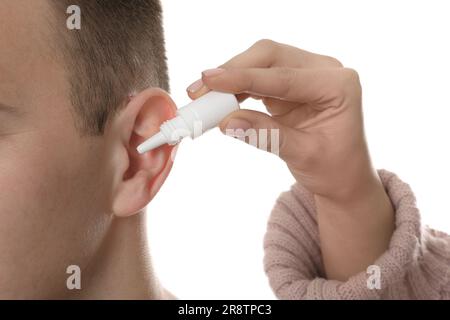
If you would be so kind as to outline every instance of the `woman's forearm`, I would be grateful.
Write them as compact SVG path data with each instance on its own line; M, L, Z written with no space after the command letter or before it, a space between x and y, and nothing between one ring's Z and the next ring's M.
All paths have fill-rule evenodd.
M381 254L387 250L394 228L394 209L379 177L376 172L347 199L335 200L315 195L321 252L327 279L346 281L349 277L367 269Z

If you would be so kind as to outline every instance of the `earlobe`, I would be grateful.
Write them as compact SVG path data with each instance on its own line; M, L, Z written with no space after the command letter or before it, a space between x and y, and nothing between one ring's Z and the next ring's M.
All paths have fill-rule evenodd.
M123 156L116 159L117 177L114 188L112 208L113 214L120 217L127 217L139 212L150 202L162 186L172 167L174 155L174 146L165 145L141 155L136 150L137 146L154 134L158 132L161 124L165 121L174 117L176 112L176 105L164 90L157 88L150 88L133 97L125 109L117 117L116 125L122 134L122 140L116 147L121 149Z

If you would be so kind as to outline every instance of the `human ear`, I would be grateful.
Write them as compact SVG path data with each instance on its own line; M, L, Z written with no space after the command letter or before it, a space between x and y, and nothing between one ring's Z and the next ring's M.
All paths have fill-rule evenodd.
M167 92L158 88L149 88L134 96L128 104L114 120L112 126L114 131L118 132L117 142L113 146L114 150L113 169L115 173L113 184L112 207L112 213L119 217L126 217L135 214L144 209L157 193L163 184L172 167L175 151L174 146L164 145L142 155L136 150L137 146L153 135L159 132L160 126L163 122L174 117L176 113L176 106Z

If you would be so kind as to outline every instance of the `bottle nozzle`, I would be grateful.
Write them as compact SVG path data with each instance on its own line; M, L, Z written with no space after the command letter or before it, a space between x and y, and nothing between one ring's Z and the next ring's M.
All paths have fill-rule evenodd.
M137 151L141 154L145 153L151 150L159 147L164 144L168 143L168 142L164 135L160 132L157 133L143 143L141 144L137 147Z

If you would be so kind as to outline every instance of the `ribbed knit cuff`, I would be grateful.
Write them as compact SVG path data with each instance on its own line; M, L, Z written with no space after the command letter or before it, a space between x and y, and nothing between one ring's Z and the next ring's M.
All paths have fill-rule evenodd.
M378 173L394 207L396 228L390 242L388 250L372 263L379 268L381 289L370 288L367 283L371 274L364 272L355 275L345 282L326 280L321 256L315 204L313 195L298 183L294 184L290 191L281 194L272 211L264 241L265 256L264 265L271 286L276 296L281 299L348 299L413 298L438 299L450 293L450 237L443 233L421 227L420 216L415 197L409 185L401 180L393 173L381 168Z

